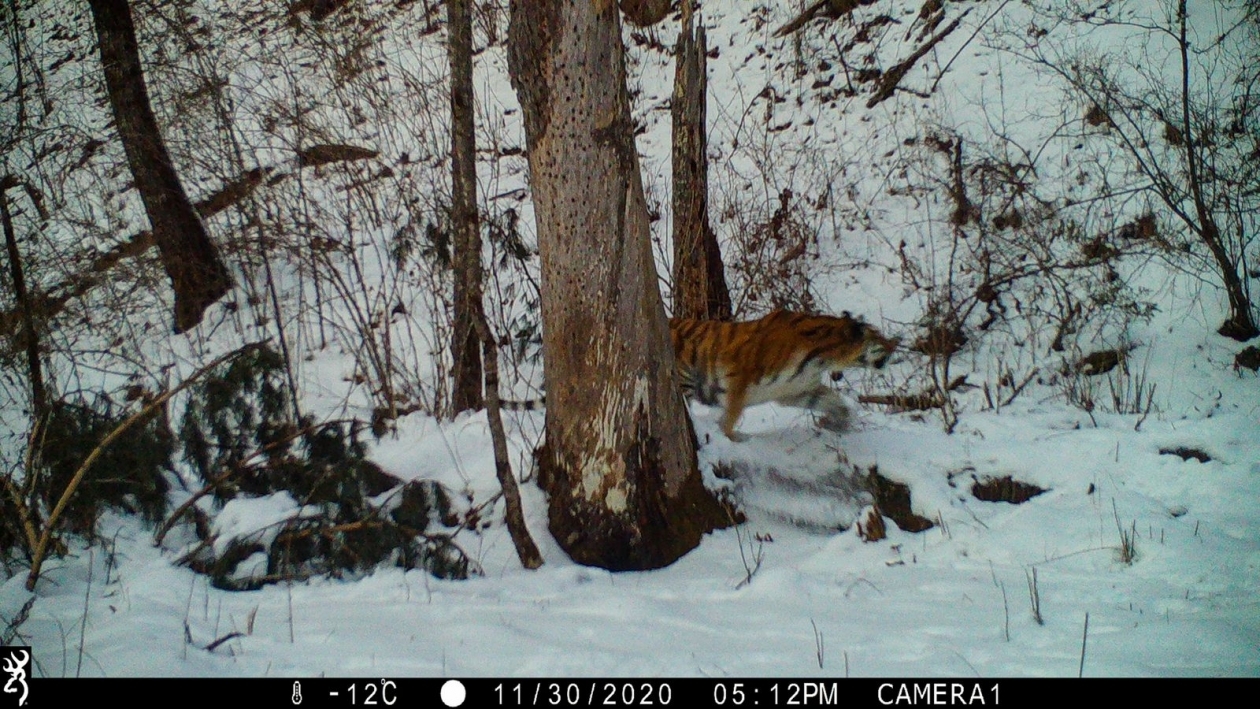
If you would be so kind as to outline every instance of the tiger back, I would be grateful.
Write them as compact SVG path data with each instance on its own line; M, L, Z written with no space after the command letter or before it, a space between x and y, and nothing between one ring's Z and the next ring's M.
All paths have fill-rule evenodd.
M773 401L782 404L822 412L821 425L832 430L844 430L850 414L841 397L821 379L823 374L837 375L848 367L882 368L899 342L882 336L875 328L846 313L839 317L776 310L757 320L738 322L674 319L670 320L670 333L683 392L702 403L724 408L720 427L727 437L738 442L747 438L734 429L746 406Z

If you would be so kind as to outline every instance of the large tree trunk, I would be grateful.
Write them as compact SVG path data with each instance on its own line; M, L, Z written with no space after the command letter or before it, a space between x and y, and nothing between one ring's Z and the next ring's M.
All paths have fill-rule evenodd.
M708 217L707 195L706 80L706 38L702 26L693 37L691 0L684 0L683 25L677 44L675 80L671 106L673 130L672 148L673 204L673 316L680 318L729 320L733 312L719 247Z
M542 309L548 396L545 446L538 452L539 476L550 495L550 528L559 545L576 561L620 571L665 566L696 546L704 533L727 522L726 514L701 483L693 443L693 435L673 368L673 358L650 245L649 225L629 111L619 13L615 2L513 0L509 38L509 71L522 105L542 267Z
M138 46L131 14L126 0L89 0L94 19L109 100L132 174L149 218L164 268L170 278L175 297L175 332L183 332L199 324L206 308L226 293L232 287L232 280L215 246L183 189L160 134L150 103L140 63Z
M452 334L453 380L451 415L482 406L482 367L478 335L474 324L481 315L482 303L481 248L476 200L476 165L474 125L474 101L472 77L472 41L471 0L448 0L448 51L451 71L452 159L452 206L454 289L454 320Z

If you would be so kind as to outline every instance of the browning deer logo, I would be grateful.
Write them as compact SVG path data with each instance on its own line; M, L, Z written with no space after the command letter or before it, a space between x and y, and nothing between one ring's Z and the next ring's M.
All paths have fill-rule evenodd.
M16 706L24 706L28 696L29 690L26 680L27 674L26 670L31 658L29 647L11 647L0 650L0 656L3 660L2 670L10 676L3 688L3 693L10 694L21 693Z

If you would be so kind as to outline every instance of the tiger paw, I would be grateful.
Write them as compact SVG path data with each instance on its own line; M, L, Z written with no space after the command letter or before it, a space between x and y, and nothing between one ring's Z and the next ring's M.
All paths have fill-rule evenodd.
M818 425L827 430L839 433L843 433L851 430L851 418L847 410L838 412L831 412L824 415L818 420Z

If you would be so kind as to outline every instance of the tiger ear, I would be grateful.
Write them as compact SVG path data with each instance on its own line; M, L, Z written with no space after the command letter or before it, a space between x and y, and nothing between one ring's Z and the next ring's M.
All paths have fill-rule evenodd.
M850 319L848 329L848 335L851 340L858 341L864 339L866 332L867 326L863 323L861 321Z

